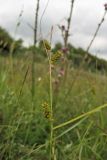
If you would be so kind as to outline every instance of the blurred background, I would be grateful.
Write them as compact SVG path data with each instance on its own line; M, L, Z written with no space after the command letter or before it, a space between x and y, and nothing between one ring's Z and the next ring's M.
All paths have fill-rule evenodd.
M16 39L20 38L23 39L25 47L33 44L33 31L31 27L32 26L33 28L34 24L34 20L36 5L36 1L34 0L28 1L30 0L0 0L0 25L4 28ZM99 23L104 12L104 5L106 2L106 0L76 0L75 3L72 21L70 36L69 41L71 43L76 47L80 47L84 49L86 49L93 35L98 24ZM47 0L41 0L40 3L39 19L38 30L38 38L40 35L40 20L42 15L43 15L41 22L42 34L46 39L48 34L49 35L50 30L52 26L54 26L53 37L52 43L54 44L59 41L62 42L62 39L61 34L57 26L57 24L62 25L66 24L66 19L68 16L70 9L70 0L50 0L47 6ZM101 57L102 58L107 59L107 53L106 55L107 49L107 18L106 18L92 47L91 48L90 52L97 56ZM17 31L16 36L15 34L15 30L19 15L23 9L23 13L21 18L20 19L20 26ZM43 14L45 7L46 9L44 16Z

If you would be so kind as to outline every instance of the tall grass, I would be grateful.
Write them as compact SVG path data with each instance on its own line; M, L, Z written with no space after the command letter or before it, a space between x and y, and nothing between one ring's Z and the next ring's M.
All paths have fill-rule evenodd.
M34 31L34 44L36 50L37 40L38 26L39 9L40 1L41 0L37 0L36 8L35 17ZM33 50L32 57L32 91L31 89L32 93L32 101L34 101L35 89L35 57L36 51L34 52Z
M4 70L1 70L0 79L1 84L0 91L0 104L1 104L0 108L1 116L0 131L2 139L0 141L0 153L1 159L8 157L8 158L13 159L19 158L20 159L50 159L49 149L51 144L51 150L53 146L55 151L54 158L60 159L64 158L66 160L73 158L74 159L78 159L78 157L82 159L92 159L93 156L97 158L102 156L102 159L105 160L104 155L106 155L105 147L106 147L105 137L106 135L106 123L107 125L106 116L106 95L107 91L106 82L106 77L98 76L96 82L96 74L90 73L82 72L74 87L73 88L71 93L64 99L65 94L71 86L71 77L76 74L76 71L70 71L69 76L67 80L67 88L61 87L60 93L57 102L56 106L53 105L53 111L54 117L50 119L45 118L43 113L41 109L41 102L47 99L50 107L50 96L48 97L49 81L50 80L46 78L51 75L49 73L46 75L47 68L49 68L49 64L37 64L37 70L36 77L42 77L41 81L36 80L37 87L36 94L35 110L33 113L31 105L32 101L30 90L30 79L31 71L29 71L28 76L24 84L19 101L17 101L19 94L20 89L19 86L23 79L28 64L26 64L22 70L23 62L17 60L20 67L18 70L16 65L14 69L16 73L13 81L11 83L8 72L4 72ZM50 132L53 131L53 136L50 140ZM53 130L51 130L51 122L54 123ZM91 147L93 152L87 150L87 147L91 149ZM101 106L97 108L93 108L96 106ZM103 116L100 117L101 111ZM4 67L8 68L8 64ZM105 111L101 110L105 107ZM103 149L100 152L100 147ZM105 103L105 106L101 105ZM42 72L40 76L40 71ZM68 119L71 121L66 121ZM51 156L53 155L51 152ZM49 143L51 142L54 144Z
M16 73L12 79L10 78L11 76L8 71L9 63L3 63L5 58L1 57L0 61L4 67L0 69L0 112L0 159L15 160L13 159L26 160L45 160L63 160L78 160L87 160L91 159L106 160L107 156L106 147L107 147L106 138L107 134L106 131L107 119L106 121L107 93L107 84L106 86L107 76L97 75L94 73L90 73L80 69L73 69L69 68L68 72L68 76L66 78L66 85L60 81L64 79L63 75L60 79L59 83L55 86L54 82L56 82L52 80L56 80L56 75L54 75L52 67L57 70L60 66L60 62L59 60L63 54L61 51L57 51L53 52L51 45L51 43L46 40L43 40L43 46L47 55L47 59L43 59L41 63L36 63L34 53L33 54L33 59L29 60L26 64L24 59L21 60L16 58L12 59L12 61L15 61L14 72ZM107 10L105 10L104 16L99 24L97 29L88 47L88 52L93 43L104 20ZM71 7L70 18L68 22L68 33L69 35L70 24L73 10L74 0L71 0ZM39 0L38 0L36 14L36 35L37 33L37 25L39 6ZM32 69L30 70L28 65L32 63ZM68 35L66 38L65 46L68 41ZM32 86L32 95L31 93L30 86ZM52 29L51 31L51 41L52 39ZM36 64L36 73L35 70L35 62ZM33 110L32 107L32 99L33 101ZM34 43L38 39L35 38ZM84 62L84 56L83 59Z

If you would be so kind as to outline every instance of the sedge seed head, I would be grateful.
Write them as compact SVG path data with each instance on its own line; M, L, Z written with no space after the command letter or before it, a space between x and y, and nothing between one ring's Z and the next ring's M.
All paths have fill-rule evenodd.
M49 104L46 102L45 101L42 105L44 114L44 117L49 120L51 120L51 113Z
M61 51L58 51L52 55L51 59L51 63L54 64L56 63L54 62L56 62L60 59L63 54Z
M43 40L43 45L46 50L49 51L51 50L51 45L47 40Z

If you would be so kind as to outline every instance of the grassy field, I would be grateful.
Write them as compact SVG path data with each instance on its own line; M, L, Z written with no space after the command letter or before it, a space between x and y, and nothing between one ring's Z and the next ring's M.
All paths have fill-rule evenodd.
M42 62L35 63L35 75L36 79L35 86L35 95L34 100L32 103L31 88L31 62L29 57L26 59L14 58L13 63L13 69L11 66L11 62L9 58L0 57L0 124L0 160L48 160L49 154L49 150L50 124L50 120L46 116L43 109L42 104L45 102L49 103L49 70L48 64L46 60L42 60ZM107 143L107 108L102 107L98 110L94 110L94 109L107 103L107 79L106 75L102 75L98 73L94 73L88 72L81 70L79 75L77 76L78 69L74 69L70 67L66 79L62 78L60 79L60 83L56 83L56 73L52 73L53 93L53 108L54 120L53 118L54 128L55 156L57 160L107 160L107 149L106 151ZM61 127L59 125L72 119L72 121L67 125ZM55 129L55 126L59 126L59 128Z

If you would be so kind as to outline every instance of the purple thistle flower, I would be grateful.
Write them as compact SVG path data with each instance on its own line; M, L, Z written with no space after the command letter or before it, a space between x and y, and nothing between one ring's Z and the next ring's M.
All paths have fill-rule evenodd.
M62 52L66 54L68 52L68 48L62 48Z
M61 27L63 32L65 30L65 26L63 25Z
M65 69L61 68L59 74L62 76L64 76L65 71L63 70Z

